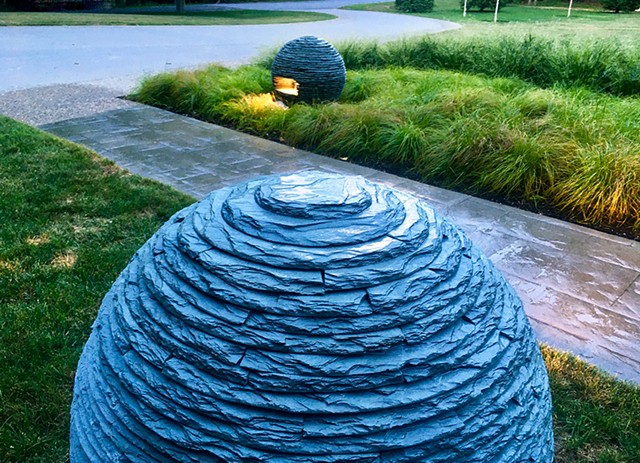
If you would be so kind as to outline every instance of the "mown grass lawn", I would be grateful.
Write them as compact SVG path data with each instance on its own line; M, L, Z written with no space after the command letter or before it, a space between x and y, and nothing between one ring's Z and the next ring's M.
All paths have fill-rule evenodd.
M591 3L584 4L574 1L571 17L567 18L568 1L563 2L540 0L537 6L515 3L508 4L501 9L498 16L498 23L493 23L494 11L469 11L466 18L463 16L459 0L435 0L432 12L415 15L457 22L463 26L461 30L445 32L443 36L470 37L481 37L490 40L498 35L523 36L531 34L547 38L564 39L575 41L583 40L588 42L599 39L612 39L633 45L637 44L640 32L640 12L625 14L616 14L602 10ZM405 14L395 9L395 2L351 5L344 8L349 9Z
M0 253L0 430L0 460L4 463L59 463L67 461L69 413L75 367L102 298L135 251L175 212L194 200L162 184L131 175L87 150L6 118L0 117ZM640 388L612 379L572 356L543 346L543 354L549 371L553 397L557 463L637 463L640 452Z
M75 366L103 296L136 250L176 211L191 203L193 199L160 184L133 176L84 149L0 116L0 462L65 462L68 454L68 417Z
M0 12L0 26L69 26L92 25L235 25L276 24L317 21L333 19L336 17L323 13L291 11L233 10L209 11L191 11L187 10L184 14L178 15L173 12L155 11L150 11L146 13L130 13L126 12L114 13L56 12Z

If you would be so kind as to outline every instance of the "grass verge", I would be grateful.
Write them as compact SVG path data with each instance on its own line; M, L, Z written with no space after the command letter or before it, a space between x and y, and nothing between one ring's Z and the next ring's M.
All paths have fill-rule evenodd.
M621 382L601 373L594 367L565 352L560 352L543 345L542 352L549 375L552 394L556 451L555 463L636 463L640 454L640 389L637 385Z
M191 203L192 199L158 183L133 176L86 150L9 119L0 116L0 212L4 224L0 231L0 444L0 461L8 463L55 463L67 461L69 410L75 366L102 297L136 250L174 212ZM549 372L553 395L557 463L635 463L640 452L640 388L611 378L572 356L543 346L542 350Z
M345 89L340 102L314 105L295 105L286 111L255 96L272 91L270 72L261 66L245 66L233 71L219 67L150 77L142 84L135 98L140 101L236 128L302 148L405 175L423 181L555 215L638 239L640 235L640 99L622 98L590 92L583 89L541 89L516 79L481 77L447 71L426 71L407 68L349 71Z
M95 13L73 12L0 12L0 26L65 26L98 25L240 25L277 24L318 21L334 19L335 16L323 13L291 11L235 10L215 11L188 11L181 15L172 12L152 11L143 14L139 13Z
M160 184L131 175L86 150L6 118L0 117L0 269L0 462L65 462L68 457L68 417L75 367L102 298L135 251L176 211L194 200Z

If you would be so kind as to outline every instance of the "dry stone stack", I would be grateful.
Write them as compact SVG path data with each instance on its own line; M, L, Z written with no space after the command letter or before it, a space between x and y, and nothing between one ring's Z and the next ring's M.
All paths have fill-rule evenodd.
M553 455L550 395L545 367L522 305L505 279L459 230L418 199L364 179L317 172L308 172L260 179L217 191L175 215L138 251L105 298L78 366L72 409L71 462L386 463L552 463Z
M313 36L303 36L286 43L276 55L272 64L272 78L276 96L288 103L337 100L341 95L346 82L346 69L343 59L337 50L329 42Z

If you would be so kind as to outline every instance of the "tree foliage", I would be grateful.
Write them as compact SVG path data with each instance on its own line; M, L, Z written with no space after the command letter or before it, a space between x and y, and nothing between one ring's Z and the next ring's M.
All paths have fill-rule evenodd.
M469 11L473 9L477 9L481 12L486 11L493 11L495 8L496 0L467 0L467 10ZM499 9L501 9L507 2L506 0L500 0ZM461 9L464 8L464 0L460 0L460 5Z
M86 10L90 10L100 7L109 2L104 2L101 0L6 0L5 4L12 10L21 11L63 11Z

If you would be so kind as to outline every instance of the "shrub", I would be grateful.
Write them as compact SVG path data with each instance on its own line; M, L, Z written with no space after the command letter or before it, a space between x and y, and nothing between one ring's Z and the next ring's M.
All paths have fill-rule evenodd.
M475 8L482 12L486 10L493 11L495 8L496 0L467 0L467 11ZM501 9L507 2L504 0L500 0L499 9ZM460 4L461 10L464 6L464 0L461 0Z
M617 13L621 12L630 12L634 11L640 7L640 0L601 0L601 4L604 9L613 11Z
M398 10L411 13L420 13L431 12L434 4L434 0L396 0L395 5Z

